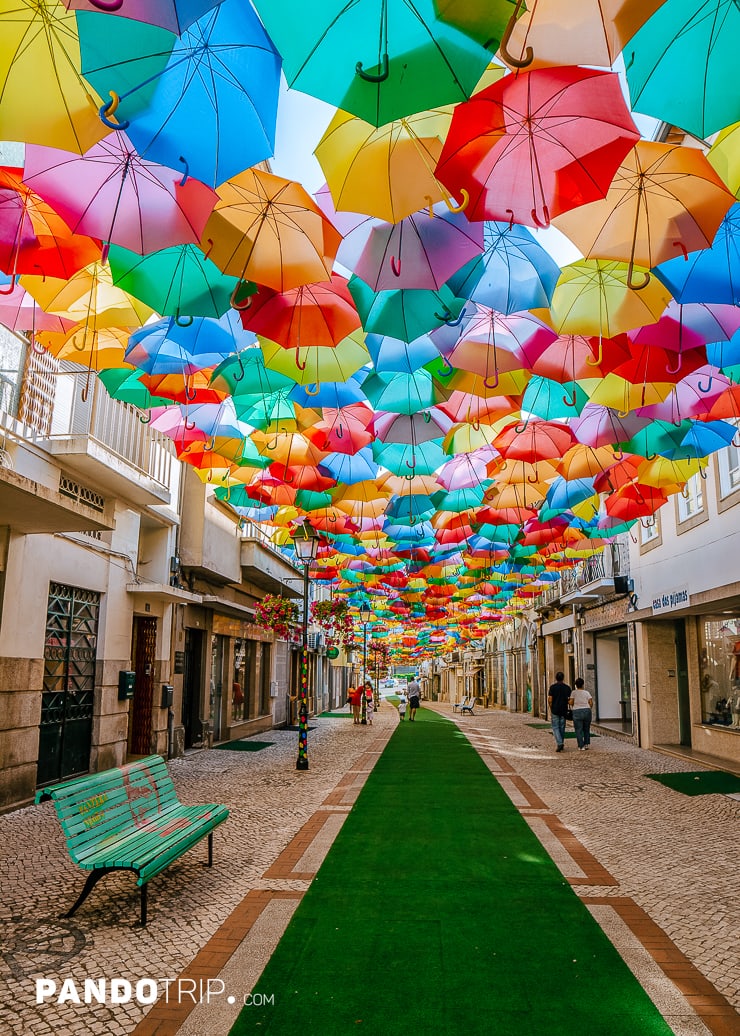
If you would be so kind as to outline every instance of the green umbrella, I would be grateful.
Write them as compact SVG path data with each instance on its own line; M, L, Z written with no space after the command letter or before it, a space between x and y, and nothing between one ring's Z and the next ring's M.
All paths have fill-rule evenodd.
M432 475L445 459L440 443L432 440L413 445L407 444L385 444L377 440L373 443L373 455L378 463L396 475Z
M376 293L360 278L353 276L348 285L366 332L386 335L408 343L447 323L456 324L466 302L455 297L444 284L439 290L413 289L383 290Z
M270 369L266 368L261 350L255 347L243 350L220 363L214 370L211 380L212 388L231 394L234 398L235 404L239 401L252 403L257 399L295 388L296 382L287 376Z
M436 18L434 0L318 0L309 6L302 0L256 0L255 6L281 57L289 86L317 97L378 126L420 111L465 100L472 93L491 58L491 53L464 33Z
M635 35L623 52L632 109L678 126L702 139L737 121L740 108L740 89L736 72L737 60L737 42L740 37L740 11L736 0L666 0Z
M110 246L109 260L114 284L153 308L162 315L190 317L195 316L218 318L229 309L232 296L240 282L234 277L226 276L194 244L180 244L143 256L119 246ZM239 300L256 291L256 285L239 288Z
M126 367L106 369L98 372L98 378L102 382L111 398L129 403L143 410L161 406L172 406L172 399L152 395L149 389L139 380L143 371Z
M540 417L545 420L555 420L578 416L590 399L581 386L574 382L561 383L539 376L533 376L528 383L522 397L521 410Z
M422 370L412 373L388 372L370 374L363 382L363 391L375 409L397 413L410 415L433 406L440 399L438 385L427 371Z

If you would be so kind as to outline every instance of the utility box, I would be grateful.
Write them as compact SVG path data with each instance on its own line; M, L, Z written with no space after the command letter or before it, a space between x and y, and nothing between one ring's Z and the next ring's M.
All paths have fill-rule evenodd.
M135 679L136 675L135 671L119 671L118 686L118 701L130 700L134 697Z
M163 684L162 687L161 708L171 708L173 705L174 693L174 689L173 685Z

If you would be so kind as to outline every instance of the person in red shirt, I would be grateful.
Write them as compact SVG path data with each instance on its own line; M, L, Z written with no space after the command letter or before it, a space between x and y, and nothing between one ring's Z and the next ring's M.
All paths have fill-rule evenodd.
M362 685L356 688L349 688L348 693L348 698L353 710L353 720L354 724L360 724L360 713L363 691Z

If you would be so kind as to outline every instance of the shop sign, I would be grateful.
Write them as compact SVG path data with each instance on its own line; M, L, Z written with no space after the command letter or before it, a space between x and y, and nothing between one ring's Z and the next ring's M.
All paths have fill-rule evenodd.
M652 615L670 612L677 609L683 608L689 604L690 596L689 590L687 586L682 586L664 592L655 596L652 601Z
M329 659L336 659L339 655L339 649L335 647L327 648L326 654Z

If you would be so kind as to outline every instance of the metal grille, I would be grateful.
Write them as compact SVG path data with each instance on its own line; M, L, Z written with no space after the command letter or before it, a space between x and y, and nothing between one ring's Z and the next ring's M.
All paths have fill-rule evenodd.
M44 656L44 686L42 700L38 770L38 784L44 784L88 771L91 741L95 683L96 651L100 596L97 592L51 583L49 591Z
M49 352L31 347L26 350L24 373L19 400L18 415L20 420L43 435L48 435L51 429L51 423L55 397L56 379L59 369L59 362Z
M154 673L156 654L157 622L155 618L135 617L133 633L133 657L136 676L134 695L129 731L129 754L148 755L152 750L152 717L154 698Z
M105 508L105 498L98 493L62 474L60 478L59 490L60 494L74 500L82 503L102 514Z

